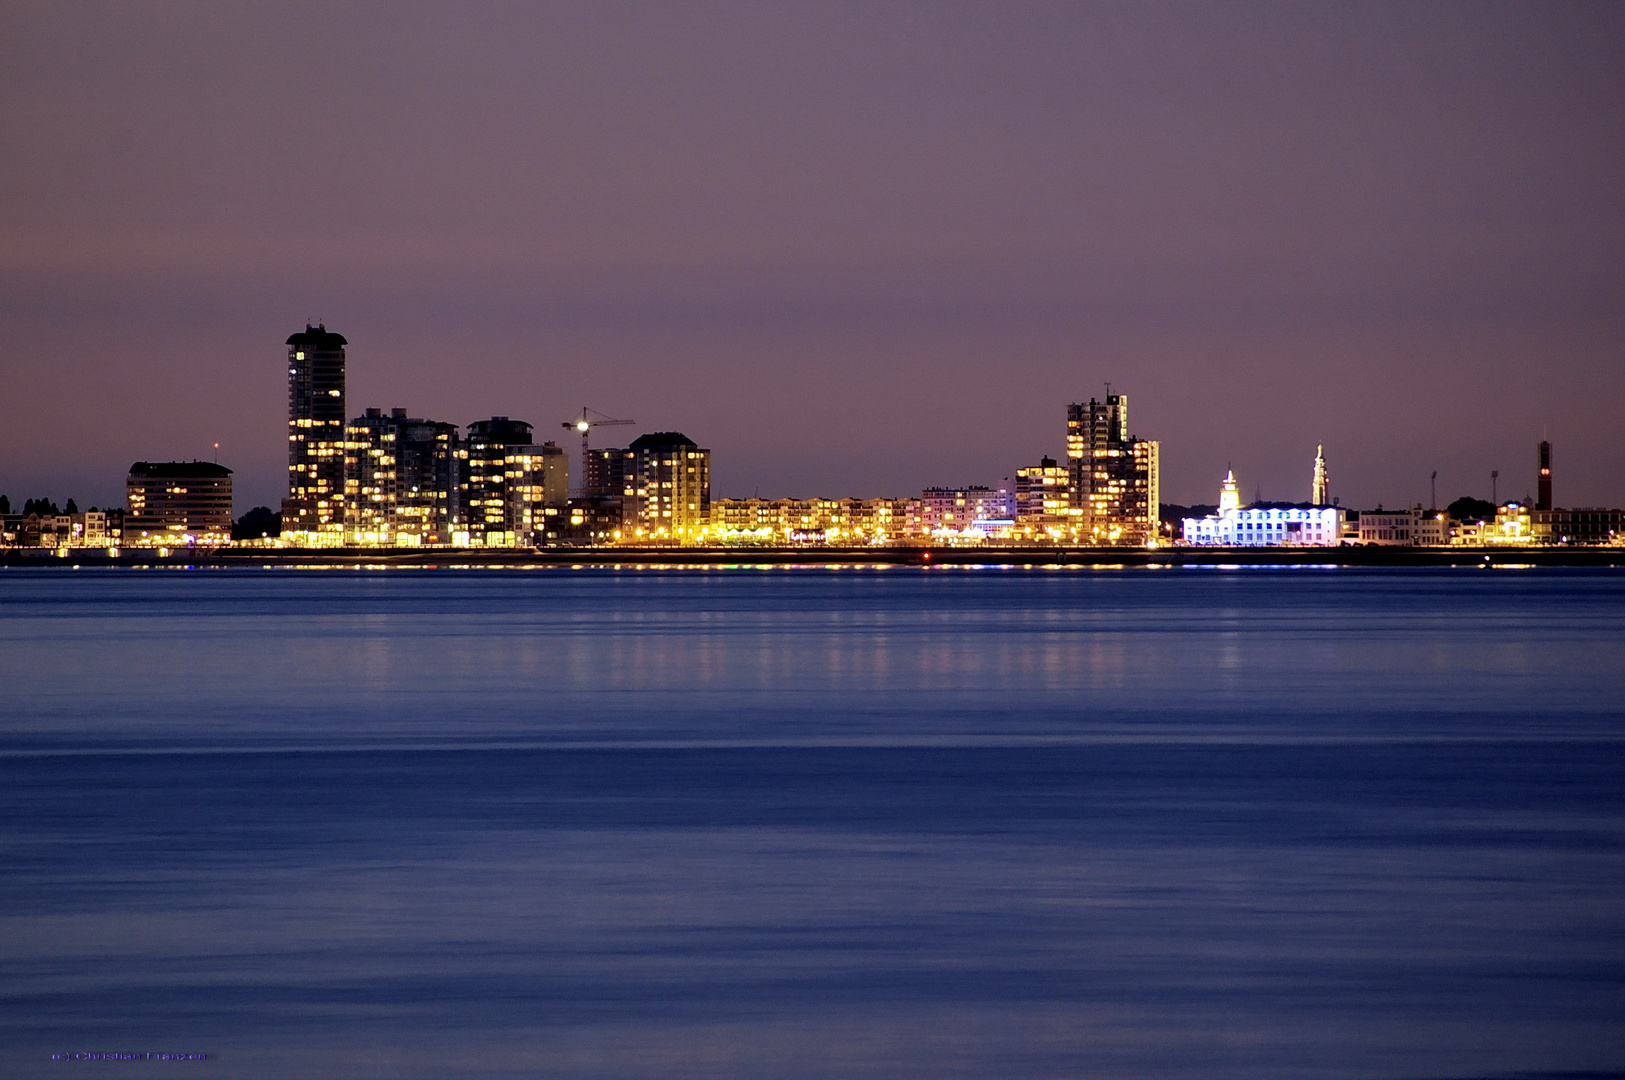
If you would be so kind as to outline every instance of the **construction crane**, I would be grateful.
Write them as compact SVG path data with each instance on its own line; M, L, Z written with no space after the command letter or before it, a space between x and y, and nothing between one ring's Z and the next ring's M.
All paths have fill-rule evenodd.
M592 428L606 426L621 426L635 424L635 420L610 418L583 406L580 416L568 421L563 422L561 426L566 429L574 429L581 434L581 455L579 464L580 488L585 491L588 465L589 438Z

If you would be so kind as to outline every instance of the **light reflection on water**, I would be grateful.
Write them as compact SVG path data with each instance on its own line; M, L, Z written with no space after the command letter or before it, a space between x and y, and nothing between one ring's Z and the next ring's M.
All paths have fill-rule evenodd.
M0 957L7 973L0 1045L19 1048L5 1075L62 1075L58 1049L206 1049L214 1076L1017 1076L1454 1077L1625 1067L1625 742L1625 576L1591 572L875 572L589 570L491 573L0 574L1 770Z

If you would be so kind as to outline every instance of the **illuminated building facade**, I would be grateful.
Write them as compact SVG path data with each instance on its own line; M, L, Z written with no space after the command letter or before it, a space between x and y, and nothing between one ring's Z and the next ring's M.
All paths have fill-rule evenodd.
M346 425L345 459L346 511L345 543L362 546L413 546L451 543L457 499L458 425L407 417L405 410L396 408L387 417L378 409L369 409Z
M623 540L698 542L703 538L710 513L710 453L679 432L657 432L640 436L629 445L624 465Z
M568 501L568 472L567 455L556 443L549 441L539 445L508 446L505 460L505 491L508 529L518 546L532 546L561 536L565 527Z
M294 542L315 545L341 545L345 532L345 337L326 331L324 325L307 326L304 331L288 337L289 420L288 425L289 495L283 502L283 536Z
M394 409L391 416L395 433L395 472L396 476L395 527L397 543L438 545L451 543L459 510L459 426L453 423L406 417L404 409Z
M1015 523L1015 500L1010 491L982 486L972 486L961 488L926 488L921 495L925 527L930 535L945 538L977 539L1010 532Z
M193 461L189 462L137 462L132 464L127 479L128 507L123 526L123 542L128 545L173 546L226 543L230 540L233 521L231 470L212 462Z
M90 511L80 513L52 515L28 514L0 515L0 546L53 547L90 547L117 546L120 541L121 511Z
M394 545L395 539L396 474L395 428L379 409L369 407L362 416L352 419L345 427L345 544L363 546Z
M746 543L800 546L811 545L870 546L897 542L923 531L924 509L918 500L906 499L720 499L713 501L706 536L719 543Z
M554 443L533 444L531 424L498 416L471 424L458 456L461 466L462 518L455 533L460 543L496 547L529 546L559 536L567 520L568 490L567 454Z
M1069 469L1052 458L1044 457L1037 466L1017 469L1014 516L1018 524L1040 526L1064 526L1068 521L1071 502Z
M1160 444L1129 435L1127 395L1107 394L1104 400L1068 405L1067 446L1071 511L1078 539L1090 543L1114 545L1141 545L1154 541L1159 531L1160 471Z
M1217 513L1203 518L1184 518L1183 523L1183 543L1199 546L1338 546L1343 540L1343 513L1338 507L1321 505L1260 504L1243 508L1233 471L1227 471L1221 489Z
M1184 519L1184 543L1199 546L1337 546L1341 541L1341 512L1335 507L1256 506L1236 509L1217 515L1196 519Z
M1314 465L1312 480L1311 503L1317 506L1329 505L1331 501L1329 491L1329 475L1324 454L1324 446L1319 444Z
M510 447L531 446L533 425L496 415L489 420L470 424L459 456L461 465L461 518L458 531L460 543L481 546L512 547L515 541L509 526L507 503L507 456Z

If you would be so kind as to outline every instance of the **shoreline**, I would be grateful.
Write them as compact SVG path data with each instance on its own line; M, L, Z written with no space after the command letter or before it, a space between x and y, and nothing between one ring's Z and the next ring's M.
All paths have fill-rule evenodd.
M1352 547L1328 548L1130 548L949 547L821 548L655 547L510 549L462 548L355 549L237 548L173 550L162 556L157 548L121 549L117 557L100 548L45 549L0 548L0 567L180 567L493 569L569 567L939 566L983 566L1152 568L1185 566L1420 567L1448 566L1625 567L1625 547L1529 547L1430 548Z

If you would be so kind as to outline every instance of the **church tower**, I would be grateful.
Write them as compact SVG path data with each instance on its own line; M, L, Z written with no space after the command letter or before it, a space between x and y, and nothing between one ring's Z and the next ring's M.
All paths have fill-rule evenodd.
M1314 466L1311 499L1311 503L1316 506L1330 505L1329 490L1329 477L1327 471L1323 445L1319 445L1317 449L1317 454Z

